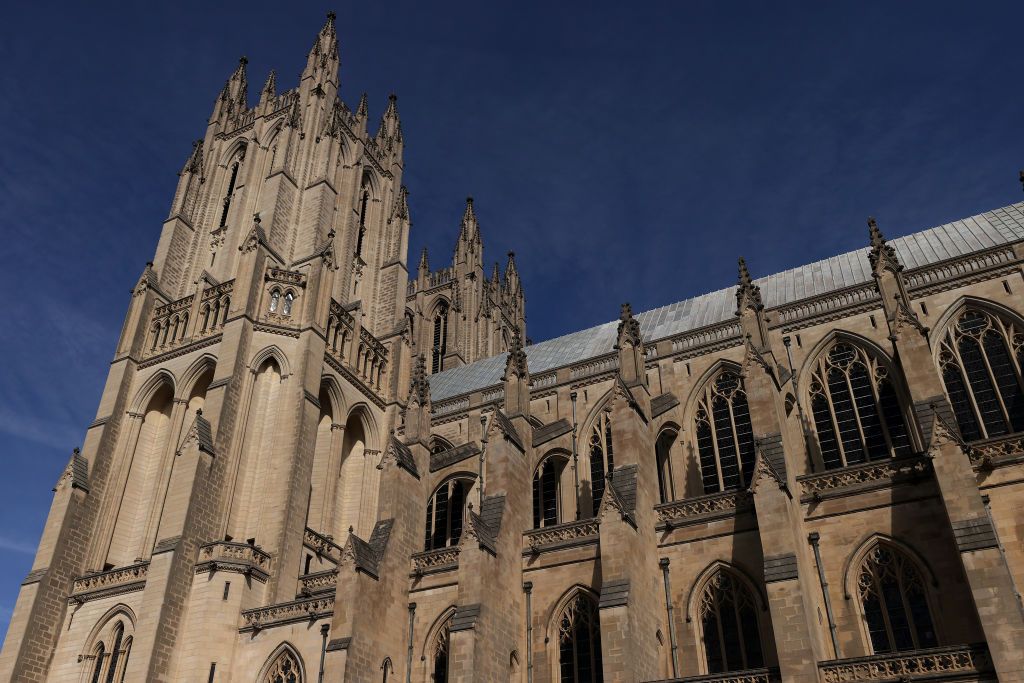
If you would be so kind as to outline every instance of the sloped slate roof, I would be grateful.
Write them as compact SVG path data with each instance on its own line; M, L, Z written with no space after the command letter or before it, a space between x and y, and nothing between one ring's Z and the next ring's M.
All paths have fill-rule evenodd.
M1018 241L1024 240L1024 203L1018 203L906 236L889 240L906 269L914 269ZM869 248L860 249L755 280L760 287L765 305L771 308L869 282L872 276L868 259ZM637 314L644 340L650 342L733 319L735 308L735 287L730 287ZM526 347L530 371L533 375L611 352L616 339L617 320ZM498 384L508 355L504 353L430 376L431 398L435 402Z

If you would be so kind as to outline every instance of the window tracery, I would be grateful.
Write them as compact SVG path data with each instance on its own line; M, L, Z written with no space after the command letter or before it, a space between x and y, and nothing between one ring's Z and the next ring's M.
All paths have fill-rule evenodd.
M130 633L130 623L114 616L112 627L103 627L107 635L95 645L91 672L88 679L89 683L124 683L133 639Z
M1021 370L1024 365L1024 332L1011 323L980 309L968 307L950 326L939 345L939 364L945 387L963 438L969 441L998 437L1013 432L1024 431L1024 381Z
M565 607L559 618L559 674L561 683L601 683L603 679L600 627L597 605L594 599L584 591L578 591Z
M440 485L429 500L427 508L425 534L425 550L431 550L456 546L461 538L465 514L465 509L474 481L468 478L455 477Z
M721 568L706 583L701 593L698 606L708 673L712 674L763 667L764 661L756 605L751 591L742 580L731 572Z
M821 354L812 372L809 388L811 410L818 438L823 466L827 470L884 458L911 455L912 448L899 398L888 366L862 348L844 341L837 341Z
M894 547L879 543L868 552L858 575L858 592L872 649L875 654L935 647L938 643L921 573L912 561Z
M736 372L729 370L723 370L708 382L696 408L694 419L703 488L706 494L746 487L750 484L755 462L755 448L748 404L741 377Z
M597 515L599 507L605 491L607 473L614 470L614 451L610 410L603 410L595 419L591 430L589 446L591 483L593 507L593 515Z
M433 646L433 666L432 679L433 683L447 683L449 670L450 639L451 629L451 618L449 617L440 628L435 636Z
M274 661L265 674L261 683L302 683L301 669L298 661L294 653L290 649L284 648Z

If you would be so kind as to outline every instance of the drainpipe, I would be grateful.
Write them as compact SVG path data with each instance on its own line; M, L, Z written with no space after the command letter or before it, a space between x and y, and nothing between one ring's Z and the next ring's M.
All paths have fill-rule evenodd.
M523 587L526 597L526 609L527 625L526 629L527 637L526 647L527 661L527 683L533 683L533 665L532 634L533 630L531 609L532 583L528 581L523 583Z
M480 419L482 432L481 439L481 451L479 457L479 475L478 498L478 507L482 516L483 512L484 482L484 461L487 444L487 417L481 414Z
M577 442L577 420L576 416L577 398L577 391L571 391L570 396L572 407L572 430L571 434L572 452L572 462L574 478L574 485L576 514L575 516L577 522L581 519L578 463Z
M822 563L819 545L820 536L818 532L811 532L807 538L812 545L818 572L819 581L824 600L831 639L836 659L842 658L837 636L837 627L835 622L827 583Z
M328 634L330 629L330 625L325 623L321 625L320 631L322 638L322 645L319 668L318 679L318 683L323 683L325 664L325 658Z
M660 558L659 565L662 570L665 595L665 599L668 621L671 652L672 672L673 679L678 677L678 658L675 628L673 614L674 610L671 598L669 571L669 566L670 562L669 558Z
M415 611L417 606L415 602L408 604L409 616L408 643L406 669L406 683L411 683L411 673L414 649L413 635Z

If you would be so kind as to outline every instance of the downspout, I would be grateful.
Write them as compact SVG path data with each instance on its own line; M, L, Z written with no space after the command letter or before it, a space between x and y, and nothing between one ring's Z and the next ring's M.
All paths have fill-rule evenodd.
M487 444L487 417L481 414L480 419L482 432L481 437L481 451L479 457L479 473L478 502L479 514L483 515L484 481L484 471L485 455Z
M827 583L822 563L819 545L820 536L818 532L811 532L807 538L812 545L818 572L819 581L824 600L831 639L836 659L842 658L837 636L837 628L834 617Z
M527 683L533 683L533 659L532 636L533 631L531 610L532 582L527 581L523 583L523 588L526 595L526 612L527 624L526 628L527 640L526 644L527 664Z
M330 629L330 625L325 623L321 625L320 631L322 638L322 647L320 657L318 677L318 683L323 683L325 664L325 659L328 634Z
M671 652L672 674L673 678L678 678L678 658L676 637L674 620L673 615L674 610L671 598L669 571L669 566L670 562L669 558L661 558L658 565L662 568L665 596L665 600L669 629L669 633Z
M414 651L413 635L415 611L417 604L414 602L408 605L409 615L408 642L406 669L406 683L411 683L412 664Z
M571 436L574 483L575 503L576 511L575 518L578 522L581 518L578 464L577 441L577 419L576 415L577 399L577 391L571 391L570 396L572 407L572 429Z

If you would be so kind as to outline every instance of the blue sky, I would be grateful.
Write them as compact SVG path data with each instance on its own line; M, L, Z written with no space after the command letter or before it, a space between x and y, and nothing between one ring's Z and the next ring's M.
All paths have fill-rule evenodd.
M0 32L0 229L6 248L0 386L0 623L3 632L49 507L52 484L93 417L132 285L153 251L191 140L201 136L215 96L242 53L249 57L250 94L255 96L269 68L277 68L279 88L293 87L327 9L337 10L342 64L340 91L351 107L366 90L376 122L391 91L396 92L406 138L406 183L410 189L413 259L426 244L436 269L450 256L466 194L474 195L489 261L514 248L526 287L529 334L536 341L613 319L622 300L644 310L733 283L739 253L757 277L864 245L866 217L873 213L888 236L896 236L1024 199L1016 175L1024 164L1020 40L1024 3L862 2L824 3L681 1L636 3L346 3L245 3L15 3L5 8Z

